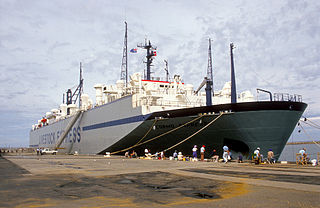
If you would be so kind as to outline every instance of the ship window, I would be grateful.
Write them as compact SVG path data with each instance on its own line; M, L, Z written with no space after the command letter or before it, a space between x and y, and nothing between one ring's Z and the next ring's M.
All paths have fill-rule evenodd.
M164 85L160 85L160 87L164 87Z

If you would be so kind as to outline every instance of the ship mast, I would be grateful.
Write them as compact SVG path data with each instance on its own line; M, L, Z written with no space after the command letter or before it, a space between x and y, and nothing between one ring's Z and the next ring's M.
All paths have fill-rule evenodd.
M82 103L81 96L83 92L83 84L82 69L82 62L80 62L80 69L79 84L79 88L80 86L79 91L79 109L81 106L81 101Z
M207 75L206 82L206 89L205 87L206 95L206 104L207 106L211 106L212 104L212 95L214 95L213 90L213 80L212 65L212 61L211 44L211 40L209 37L208 59Z
M122 59L121 72L120 79L125 81L125 85L127 88L128 78L128 64L127 47L127 22L125 22L125 35L124 42L123 55Z
M166 80L168 83L169 79L169 73L168 64L168 60L164 60L165 64L165 69L164 69L166 72Z
M234 43L230 43L230 49L231 65L231 103L237 103L236 90L236 88L235 73L234 66L233 53L233 49L235 48L233 44Z
M147 44L147 40L146 39L144 44L141 44L143 43L137 45L137 47L139 47L143 49L146 49L147 51L147 56L146 54L147 61L145 62L147 65L147 76L146 80L151 80L151 68L152 64L151 66L153 60L153 56L156 56L156 47L153 47L151 44L150 39Z

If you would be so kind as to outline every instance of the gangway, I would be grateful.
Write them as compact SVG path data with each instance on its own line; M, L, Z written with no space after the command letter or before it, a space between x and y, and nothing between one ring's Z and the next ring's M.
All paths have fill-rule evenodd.
M68 124L65 130L58 140L54 148L56 150L58 149L64 140L66 136L72 127L78 119L83 112L82 110L79 110L74 116L70 122Z

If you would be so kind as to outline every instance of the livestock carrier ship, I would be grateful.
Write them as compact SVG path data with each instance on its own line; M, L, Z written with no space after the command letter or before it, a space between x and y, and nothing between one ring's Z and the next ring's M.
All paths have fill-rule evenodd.
M147 73L145 78L139 73L135 73L128 77L125 72L123 79L117 81L115 85L96 84L94 87L96 91L95 105L88 95L81 92L83 83L80 64L80 83L75 92L68 90L66 102L60 105L59 109L53 109L34 125L30 132L30 147L53 148L65 153L94 154L104 154L108 152L119 154L134 150L141 155L146 147L153 153L163 151L170 156L175 149L186 155L191 155L191 150L194 145L205 145L208 153L214 148L222 156L222 147L226 144L234 155L241 154L246 158L250 158L252 153L257 147L261 148L262 154L266 155L269 148L273 149L277 159L308 104L302 102L301 96L275 93L270 95L270 101L257 101L251 93L247 91L236 94L233 61L233 45L230 43L231 65L231 82L227 82L221 91L212 91L211 44L209 40L209 54L208 75L196 91L192 85L184 83L179 75L175 75L172 79L161 80L155 77L151 77L150 67L155 55L155 49L149 41L137 46L147 50ZM205 93L199 90L206 84ZM75 105L78 98L79 106Z

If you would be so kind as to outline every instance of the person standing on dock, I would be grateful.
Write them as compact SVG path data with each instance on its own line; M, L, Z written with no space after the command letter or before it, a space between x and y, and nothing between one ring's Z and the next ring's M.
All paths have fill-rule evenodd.
M166 160L165 159L164 151L161 151L160 155L162 160Z
M223 151L224 151L223 155L223 159L226 164L228 161L229 152L229 148L225 145L224 147L223 145Z
M178 154L176 149L173 154L173 158L176 159L178 158Z
M197 159L197 145L194 145L193 149L192 150L193 154L193 158L194 160Z
M201 160L202 161L204 161L205 145L204 145L200 148Z

